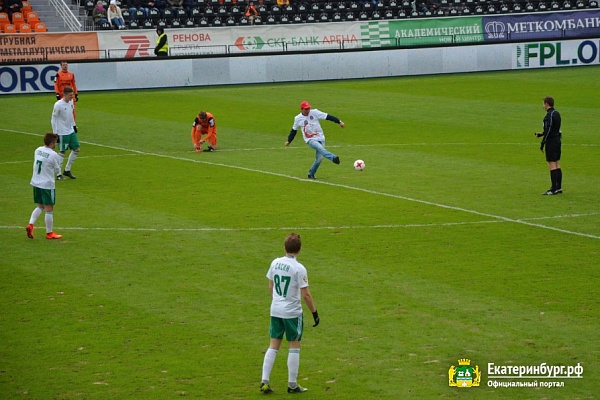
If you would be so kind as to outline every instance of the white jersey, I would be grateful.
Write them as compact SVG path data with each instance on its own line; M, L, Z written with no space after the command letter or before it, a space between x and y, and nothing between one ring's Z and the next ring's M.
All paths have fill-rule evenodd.
M74 101L65 102L63 98L60 100L56 101L53 111L51 121L53 133L60 135L68 135L74 133L74 126L76 125L74 117Z
M320 141L324 141L325 137L321 126L319 120L323 120L326 119L328 114L320 111L317 109L311 109L306 117L301 113L295 117L294 122L292 129L295 130L301 129L305 143L312 139Z
M285 318L296 318L302 316L301 293L301 288L308 287L308 280L306 268L292 256L285 256L273 260L266 276L269 280L273 281L273 289L271 309L270 313L272 317Z
M61 172L61 160L57 153L53 149L43 146L36 148L34 155L33 174L30 184L35 187L43 189L55 189L55 176Z

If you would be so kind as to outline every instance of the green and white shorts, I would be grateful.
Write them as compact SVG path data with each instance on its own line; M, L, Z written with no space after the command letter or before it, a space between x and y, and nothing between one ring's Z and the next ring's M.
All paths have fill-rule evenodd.
M33 193L34 201L36 204L49 205L55 205L55 189L43 189L33 186Z
M270 338L275 339L282 339L285 332L287 341L300 341L302 337L303 331L303 318L301 315L300 317L287 319L276 317L271 316L270 325Z

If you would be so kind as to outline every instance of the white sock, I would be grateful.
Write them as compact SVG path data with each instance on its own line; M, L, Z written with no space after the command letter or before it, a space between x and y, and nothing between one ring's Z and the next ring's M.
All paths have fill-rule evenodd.
M60 161L61 173L62 175L62 165L64 164L64 160L65 156L64 153L58 153L59 157L60 157Z
M53 231L53 212L46 212L45 215L46 233L54 232Z
M287 366L288 364L288 383L289 387L294 388L297 386L297 380L299 368L300 356L300 349L290 349L288 355Z
M263 365L262 374L262 382L269 383L270 375L278 352L279 351L275 349L269 348L265 354Z
M67 164L65 168L65 171L70 171L72 166L76 159L78 155L78 152L72 151L71 152L68 158Z
M42 214L44 208L36 207L33 211L30 218L29 223L33 225L41 214Z

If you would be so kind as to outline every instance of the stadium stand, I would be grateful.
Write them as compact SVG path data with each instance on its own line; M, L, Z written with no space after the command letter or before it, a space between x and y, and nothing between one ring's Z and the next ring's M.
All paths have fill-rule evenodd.
M292 1L288 4L277 4L277 0L254 0L259 16L254 19L254 25L268 25L354 21L383 20L415 18L440 17L518 13L547 12L593 8L598 8L598 0L375 0L300 0ZM135 15L130 15L132 0L118 0L128 29L154 29L159 26L166 28L180 28L234 26L246 26L252 24L244 13L249 0L190 0L185 8L167 8L161 11L152 8L147 19L142 10L138 9ZM73 0L79 2L91 21L91 14L97 0ZM107 26L94 26L93 22L85 25L87 30L104 30ZM35 28L35 22L25 19ZM3 20L0 16L0 27Z

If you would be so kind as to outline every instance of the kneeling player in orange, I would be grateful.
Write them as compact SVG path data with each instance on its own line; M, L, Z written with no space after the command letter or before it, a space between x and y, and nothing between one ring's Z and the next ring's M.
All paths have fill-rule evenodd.
M208 147L204 152L210 152L216 150L217 146L217 131L215 119L211 113L202 111L197 115L192 126L191 135L192 141L195 147L196 152L202 151L201 147L203 143L208 142Z

